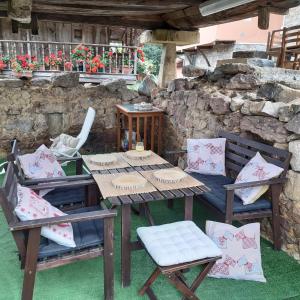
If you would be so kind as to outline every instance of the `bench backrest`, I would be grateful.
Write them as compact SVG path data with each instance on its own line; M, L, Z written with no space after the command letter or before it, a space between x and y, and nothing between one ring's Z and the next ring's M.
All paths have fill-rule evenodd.
M278 166L284 169L284 171L281 175L281 177L285 177L287 170L288 170L291 157L291 154L286 150L279 149L269 145L255 141L244 138L234 134L228 132L220 131L219 133L219 137L226 138L226 151L225 155L226 163L226 168L232 176L232 172L236 176L240 171L258 151L268 162Z
M13 162L8 162L8 164L3 183L2 187L0 190L0 203L8 224L14 224L20 221L15 214L14 210L18 202L17 195L17 187L18 181L16 176L14 172ZM16 232L13 232L13 236L20 254L21 256L25 256L25 240L26 238L24 233L20 231Z

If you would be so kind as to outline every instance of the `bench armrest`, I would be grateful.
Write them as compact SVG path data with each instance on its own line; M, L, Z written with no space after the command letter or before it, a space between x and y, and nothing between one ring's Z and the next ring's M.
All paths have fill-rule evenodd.
M267 185L284 184L287 180L287 178L276 178L272 179L259 181L255 181L251 182L243 183L232 184L224 185L224 188L227 190L234 190L238 189L254 187Z
M70 222L71 223L76 222L80 222L99 219L110 218L117 216L117 214L116 210L96 210L98 211L84 212L85 213L72 214L58 217L50 218L39 219L27 221L21 221L17 223L9 225L10 230L13 231L27 230L39 227L52 225Z
M87 186L95 183L94 179L88 179L86 180L80 180L64 182L48 183L42 184L44 183L42 183L38 185L34 185L30 186L31 189L36 191L48 189L63 188L72 188L84 186Z
M80 180L84 180L91 179L92 177L92 175L87 174L85 175L79 175L67 176L59 177L47 178L29 179L22 181L22 185L34 185L42 183L51 183L58 182L56 183L63 182L67 182Z

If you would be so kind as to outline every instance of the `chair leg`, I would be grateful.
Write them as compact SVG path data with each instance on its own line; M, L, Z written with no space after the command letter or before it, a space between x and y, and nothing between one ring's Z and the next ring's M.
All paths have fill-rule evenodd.
M280 250L281 248L281 235L279 207L279 197L282 190L282 186L280 185L273 185L271 186L272 200L272 212L273 210L272 217L273 237L274 249L276 250Z
M234 194L234 190L227 190L226 195L226 210L225 223L230 224L232 224L233 212L233 206Z
M150 287L156 279L160 274L161 273L159 268L157 267L151 275L147 280L143 286L139 291L139 295L143 296L147 291L148 289L149 291Z
M184 297L189 299L190 300L200 300L188 286L184 283L173 273L166 275L167 278L170 283L176 287L176 289L182 293Z
M114 222L113 218L105 218L104 221L104 299L107 300L113 300L114 298L114 251L113 247L114 231Z
M22 300L31 300L33 297L35 278L37 265L37 261L40 242L40 236L41 228L34 228L29 231L28 238L25 263L24 274L23 286L22 295Z

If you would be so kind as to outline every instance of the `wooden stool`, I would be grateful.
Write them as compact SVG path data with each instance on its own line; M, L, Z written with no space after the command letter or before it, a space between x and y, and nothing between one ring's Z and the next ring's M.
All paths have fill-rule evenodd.
M147 227L141 227L137 229L138 237L146 250L157 266L154 271L139 291L140 296L146 293L151 300L156 300L157 298L151 288L151 286L160 274L164 275L168 280L184 297L184 299L200 300L194 293L219 258L223 255L221 251L208 236L207 236L191 221L183 221L174 223L157 226ZM200 265L204 266L190 287L186 282L182 273L183 270Z

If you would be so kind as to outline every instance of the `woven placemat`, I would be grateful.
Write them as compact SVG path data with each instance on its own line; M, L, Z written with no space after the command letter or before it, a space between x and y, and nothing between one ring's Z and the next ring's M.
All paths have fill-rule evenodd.
M149 158L141 159L131 159L128 157L127 157L126 153L122 152L120 154L125 161L130 165L133 167L137 167L141 166L152 165L167 164L168 162L154 152L150 151L151 152L151 156Z
M123 196L128 195L144 193L150 193L158 190L148 181L144 187L130 190L127 190L117 189L113 186L112 181L113 179L123 175L134 175L139 177L143 176L136 171L133 172L127 173L105 174L93 174L93 176L97 184L104 199L111 197Z
M153 175L153 173L158 170L152 170L148 171L141 171L140 174L141 174L155 187L160 191L172 190L177 189L193 187L200 186L204 186L204 184L191 176L187 174L187 176L180 181L175 183L164 183L157 180ZM176 167L168 169L169 170L179 170L183 172L185 172L180 169L180 168Z
M130 167L130 165L123 159L119 153L110 153L113 155L117 158L117 162L107 165L103 165L103 166L96 164L93 163L90 159L94 157L98 157L102 155L104 154L88 155L82 155L82 158L84 162L89 170L90 171L100 171L112 169L125 168Z

